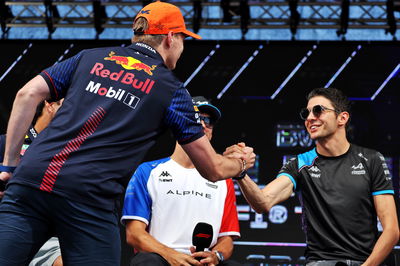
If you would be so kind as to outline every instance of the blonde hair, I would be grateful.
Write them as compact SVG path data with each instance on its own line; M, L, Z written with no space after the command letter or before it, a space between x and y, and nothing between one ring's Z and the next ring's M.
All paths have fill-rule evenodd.
M132 42L140 42L145 43L153 47L154 48L158 47L162 42L164 38L167 35L161 34L154 35L148 34L144 34L145 30L147 30L149 26L147 19L143 17L138 17L134 22L133 27L134 35L132 38Z

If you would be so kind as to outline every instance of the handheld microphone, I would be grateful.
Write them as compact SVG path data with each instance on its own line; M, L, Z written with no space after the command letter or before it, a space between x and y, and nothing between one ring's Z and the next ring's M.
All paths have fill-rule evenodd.
M7 181L0 180L0 191L3 192L4 191L6 187ZM0 200L1 202L1 198Z
M213 229L211 225L207 223L200 222L195 226L192 237L192 242L195 247L196 245L196 252L203 251L204 251L205 248L209 248L211 244L213 237Z

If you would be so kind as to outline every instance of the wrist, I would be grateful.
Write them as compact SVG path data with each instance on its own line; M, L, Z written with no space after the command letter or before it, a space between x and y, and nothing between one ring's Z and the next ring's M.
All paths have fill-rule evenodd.
M232 177L232 179L236 180L240 180L245 179L243 178L247 175L247 171L242 172L239 176L235 177Z
M218 264L223 261L224 261L224 257L222 253L216 250L213 250L213 251L215 254L218 260Z
M13 173L16 168L17 167L10 166L0 165L0 172L4 172Z
M246 166L247 162L246 164L246 160L242 159L241 160L241 171L238 176L231 178L235 180L240 180L244 178L245 177L247 173Z

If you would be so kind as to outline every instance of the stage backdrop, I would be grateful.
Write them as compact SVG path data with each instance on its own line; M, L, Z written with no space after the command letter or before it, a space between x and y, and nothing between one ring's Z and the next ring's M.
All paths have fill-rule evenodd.
M400 78L399 74L400 62L399 46L397 42L298 42L225 41L186 41L185 50L175 72L193 96L204 95L222 110L222 118L214 131L213 145L220 153L229 145L242 141L254 148L258 156L256 167L250 171L250 176L262 187L273 179L283 163L298 153L304 152L314 145L308 137L298 114L300 109L306 105L305 94L315 87L335 87L344 91L353 100L350 138L353 143L376 149L384 154L392 174L397 198L399 189L400 126L398 122L400 99ZM304 236L301 227L302 209L295 194L285 202L274 207L269 214L256 214L248 205L236 185L237 205L242 237L236 240L233 258L245 264L267 263L272 264L303 264ZM0 56L0 134L5 132L13 100L18 89L43 69L75 54L82 49L104 46L130 45L128 41L11 41L3 40L0 45L2 52ZM148 154L146 161L171 155L175 141L167 131ZM121 226L123 247L122 265L127 265L133 249L125 244L124 230Z

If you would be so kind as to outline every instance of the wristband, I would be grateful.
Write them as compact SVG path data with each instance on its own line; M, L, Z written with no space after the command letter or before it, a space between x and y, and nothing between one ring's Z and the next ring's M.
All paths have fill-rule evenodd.
M246 166L246 161L242 159L242 169L241 173L236 177L231 178L235 180L240 180L244 178L245 177L247 173Z
M224 262L224 257L222 253L216 250L213 251L218 259L218 263L222 262L223 260Z
M16 168L17 167L8 166L0 165L0 172L4 172L13 173Z
M237 180L241 180L246 176L247 172L246 170L242 172L241 172L239 176L235 177L232 177L232 179Z

